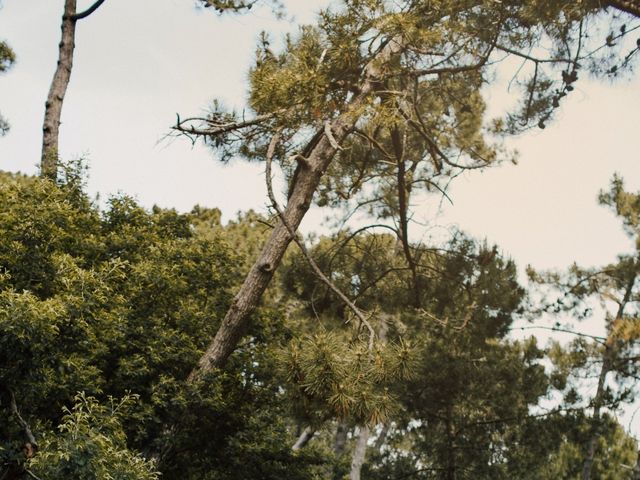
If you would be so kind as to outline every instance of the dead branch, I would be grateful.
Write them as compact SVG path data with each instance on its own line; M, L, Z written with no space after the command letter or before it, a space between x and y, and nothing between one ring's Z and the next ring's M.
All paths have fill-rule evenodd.
M38 448L37 442L29 426L20 414L18 410L14 394L12 390L7 389L10 396L10 408L12 413L22 428L27 439L24 447L27 458L30 458L34 455Z

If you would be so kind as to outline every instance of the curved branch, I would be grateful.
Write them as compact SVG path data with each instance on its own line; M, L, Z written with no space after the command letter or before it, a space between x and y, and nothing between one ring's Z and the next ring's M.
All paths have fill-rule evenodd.
M276 147L280 137L278 132L272 139L268 147L266 158L266 179L268 196L281 221L286 228L289 234L301 251L302 254L312 269L315 275L333 291L354 314L359 320L369 331L369 350L373 349L375 334L374 329L357 306L339 289L333 283L322 271L309 253L306 247L294 230L289 224L273 193L271 168L272 162Z
M85 11L71 15L70 18L71 20L75 21L83 19L87 17L93 13L103 4L105 0L97 0L96 2L87 9Z

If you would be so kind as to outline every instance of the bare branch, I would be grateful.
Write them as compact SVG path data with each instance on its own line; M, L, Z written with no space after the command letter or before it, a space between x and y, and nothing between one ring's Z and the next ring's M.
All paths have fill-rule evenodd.
M27 457L31 457L37 451L38 445L36 440L27 422L23 419L18 410L14 394L12 390L7 389L10 396L10 408L12 413L16 418L16 419L21 426L27 439L27 443L24 445L27 450Z
M276 147L280 137L277 133L272 139L267 150L266 161L266 179L268 195L272 205L283 224L307 261L311 267L315 275L333 291L354 314L359 320L369 331L369 350L373 349L375 334L374 329L357 306L339 289L333 283L322 271L318 266L309 253L306 247L295 232L288 223L281 208L278 203L273 192L271 169L272 162Z
M274 112L261 115L249 120L222 122L216 121L211 118L193 117L182 119L177 115L176 125L171 128L174 130L189 135L214 136L223 134L243 129L260 124L275 117L279 112ZM207 128L194 126L191 122L199 122L201 125L209 127Z
M508 330L520 330L539 329L571 334L582 337L593 339L599 343L604 344L605 337L591 335L571 330L558 327L537 326L533 326L516 327L512 327Z
M71 16L71 20L75 21L83 19L87 17L93 13L103 4L105 0L97 0L96 2L83 12L77 13Z

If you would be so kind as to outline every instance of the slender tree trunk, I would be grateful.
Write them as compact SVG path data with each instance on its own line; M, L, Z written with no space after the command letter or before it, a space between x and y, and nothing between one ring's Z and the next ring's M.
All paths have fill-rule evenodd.
M386 424L383 424L379 435L378 436L374 445L374 449L379 452L384 445L389 431L390 426L389 423L384 423Z
M45 106L45 112L43 126L43 137L40 168L42 176L56 178L58 162L59 134L59 129L63 104L70 78L73 65L73 57L75 46L75 31L77 21L87 17L97 10L106 0L97 0L86 11L76 13L77 0L65 0L61 29L61 40L59 44L59 55L56 69L53 77Z
M598 438L600 437L601 432L600 419L601 409L603 405L604 393L606 382L606 377L609 372L613 354L613 346L608 343L603 356L603 361L598 380L598 384L596 394L593 403L592 432L587 447L587 453L583 465L582 480L590 480L591 473L596 451Z
M587 453L584 460L581 480L590 480L592 467L595 457L598 440L601 434L601 412L604 402L604 396L606 384L606 378L611 368L616 357L619 346L619 340L617 336L617 325L623 318L625 308L631 297L637 274L634 273L629 280L623 298L620 302L616 316L609 328L602 360L602 365L598 380L598 384L596 394L594 398L591 436L587 445Z
M366 426L361 426L359 429L359 434L352 460L350 475L348 480L360 480L361 476L361 470L365 460L367 444L370 434L370 429Z
M446 468L444 478L447 480L456 480L456 463L455 440L455 434L453 424L451 404L448 406L446 419L447 441L447 453Z
M59 45L59 56L56 69L53 77L45 106L45 112L43 126L43 138L41 158L41 175L55 179L57 171L58 157L58 143L61 114L64 100L71 74L73 63L73 54L75 46L75 35L76 21L74 17L76 10L76 0L65 0L61 29L62 33Z
M339 145L351 132L370 96L376 89L390 62L403 48L403 39L398 37L389 40L379 53L365 68L363 82L360 86L360 92L349 104L345 112L332 121L325 124L324 130L325 134L314 137L314 144L307 146L308 156L300 160L300 170L292 189L289 200L283 214L288 225L296 231L310 206L321 179L339 149ZM279 220L266 243L258 259L252 267L226 315L213 340L190 375L190 379L194 380L213 368L223 366L241 337L250 317L260 300L292 239L285 224Z
M412 255L408 235L408 224L409 220L407 214L408 213L409 189L406 183L406 174L404 148L404 140L399 128L396 124L391 131L391 136L398 169L397 172L397 185L399 220L399 229L404 256L411 273L410 290L413 295L413 307L420 308L421 304L418 283L418 275L416 265Z
M360 480L361 474L361 470L365 460L367 448L367 443L371 433L369 427L365 425L359 427L359 435L353 455L349 480ZM382 343L386 343L388 328L388 320L384 314L380 317L382 321L379 327L379 338ZM384 425L380 436L376 442L376 449L379 449L382 445L386 436L386 429Z
M336 456L340 456L344 453L347 439L348 431L348 427L346 423L340 420L337 425L335 434L333 450Z

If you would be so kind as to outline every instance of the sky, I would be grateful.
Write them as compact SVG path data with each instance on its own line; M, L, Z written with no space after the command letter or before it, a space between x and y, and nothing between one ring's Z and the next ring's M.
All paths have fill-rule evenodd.
M272 32L274 40L313 20L315 11L328 0L287 0L287 18L281 21L264 8L251 10L250 14L217 16L209 9L197 9L193 0L108 0L96 13L78 23L73 71L62 114L60 152L63 159L86 157L90 170L88 190L104 199L116 193L131 194L147 207L155 204L188 212L195 204L222 209L224 220L250 208L265 212L267 203L263 165L235 161L223 166L203 145L191 145L185 138L165 138L178 113L184 116L204 113L215 97L241 109L247 96L247 75L260 30ZM480 173L470 172L457 179L449 193L454 205L434 197L415 205L417 219L430 225L423 230L414 226L418 238L455 225L476 237L496 244L523 269L528 263L539 269L562 269L575 261L587 267L614 262L616 254L632 249L614 216L595 202L599 190L606 187L615 171L623 176L631 190L640 190L640 163L638 141L640 134L640 74L614 82L580 79L573 94L564 100L557 119L546 127L510 140L508 146L520 152L518 165L505 164ZM35 174L39 162L44 104L56 62L63 0L0 0L0 39L6 40L18 54L15 67L0 77L0 110L13 126L8 136L0 139L0 169ZM326 231L321 211L312 211L304 221L304 231ZM499 110L505 98L502 91L488 90L490 110ZM78 0L78 10L88 7L93 1Z
M104 198L123 192L134 196L146 206L158 205L188 211L196 204L221 208L225 220L250 207L264 212L267 204L263 165L237 160L223 166L209 149L199 144L194 146L185 138L165 138L178 113L184 116L204 113L214 98L242 109L247 96L247 74L260 30L268 31L276 41L286 32L295 32L298 25L313 21L315 11L329 0L286 1L288 17L280 21L264 7L243 15L216 15L209 9L196 8L193 0L156 0L152 2L109 0L95 13L78 24L73 72L63 110L59 149L63 158L85 157L90 168L89 191ZM414 205L417 220L429 224L428 229L412 228L420 238L440 229L455 226L498 245L522 267L529 263L540 269L562 268L574 261L587 266L614 262L616 254L632 248L613 215L595 203L598 190L605 188L614 172L622 173L630 189L640 189L640 165L637 145L640 105L640 75L612 82L581 79L560 109L558 119L543 130L535 130L510 141L508 146L520 152L518 165L506 164L480 172L470 172L457 179L449 193L454 205L433 196ZM10 134L0 140L0 169L35 173L39 159L44 103L55 66L63 0L0 0L0 37L8 41L18 55L15 68L0 77L0 111L13 124ZM323 231L323 212L311 212L303 225L305 231ZM489 109L499 111L504 99L503 91L489 89ZM78 9L86 8L93 2L79 0Z

